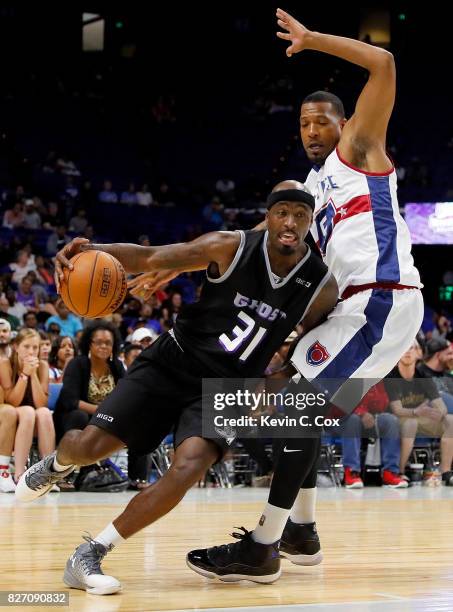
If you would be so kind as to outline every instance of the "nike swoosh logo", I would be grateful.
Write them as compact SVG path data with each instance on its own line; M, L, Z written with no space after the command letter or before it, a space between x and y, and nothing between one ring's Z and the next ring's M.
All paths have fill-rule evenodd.
M301 452L301 449L288 449L287 450L286 445L283 450L285 453L294 452Z

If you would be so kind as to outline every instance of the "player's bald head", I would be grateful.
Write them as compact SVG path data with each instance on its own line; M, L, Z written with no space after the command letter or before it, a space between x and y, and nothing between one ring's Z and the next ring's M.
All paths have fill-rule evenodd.
M272 193L279 191L292 189L295 190L307 191L307 190L303 183L300 182L295 180L284 180L275 185L273 189L272 188Z

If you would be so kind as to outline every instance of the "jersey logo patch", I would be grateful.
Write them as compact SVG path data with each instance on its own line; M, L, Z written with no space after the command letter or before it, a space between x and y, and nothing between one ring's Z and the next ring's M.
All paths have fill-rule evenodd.
M306 359L308 364L312 366L318 366L325 362L330 356L327 350L319 341L315 341L307 350L307 355Z

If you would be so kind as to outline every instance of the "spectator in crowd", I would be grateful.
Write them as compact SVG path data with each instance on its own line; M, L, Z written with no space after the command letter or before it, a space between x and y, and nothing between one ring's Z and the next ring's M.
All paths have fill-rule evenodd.
M452 339L451 337L453 330L451 322L445 315L437 315L435 322L435 327L432 331L431 337L434 339L442 338L443 339Z
M9 493L15 491L15 483L10 472L10 465L16 433L17 425L17 414L16 409L12 406L4 403L4 392L0 386L0 492ZM0 339L1 337L1 326L0 328Z
M171 207L175 205L175 198L174 194L166 181L162 181L159 186L157 192L154 204L167 207Z
M138 243L139 245L148 247L151 246L150 240L148 235L144 234L141 234L138 239Z
M150 192L148 184L144 183L140 189L136 194L137 202L137 204L144 206L149 206L154 203L153 202L153 198L151 192Z
M75 216L73 216L70 220L69 226L69 230L78 234L83 234L86 229L88 224L88 220L86 216L86 211L84 208L80 208L77 212Z
M233 180L225 178L220 178L216 183L215 188L217 193L224 203L231 204L235 198L235 184Z
M39 336L40 336L40 340L39 359L48 363L49 361L49 356L51 348L51 341L49 335L45 332L41 330L38 330ZM51 380L50 373L50 368L49 371L49 380Z
M223 206L218 196L214 196L209 204L208 204L203 208L202 215L205 221L205 231L217 231L221 229L223 225L224 220L223 215Z
M31 311L27 311L29 312L26 312L23 318L24 324L24 328L31 329L38 331L38 320L35 312Z
M63 300L59 299L56 304L57 315L49 317L46 322L45 325L46 330L51 333L51 326L53 323L57 323L59 327L59 331L62 335L74 338L77 332L83 329L83 327L79 317L71 313L64 303Z
M394 414L387 412L389 401L384 385L381 381L371 388L354 411L339 428L334 430L342 436L344 475L344 484L346 488L362 488L360 451L361 453L361 439L364 437L380 439L382 470L382 485L392 488L404 488L408 486L407 480L399 475L400 467L400 430L398 418Z
M157 334L152 330L146 327L140 327L133 332L129 341L133 344L139 344L143 350L149 347L157 338Z
M142 346L138 343L127 343L124 348L124 359L123 363L126 370L129 369L132 364L138 356L143 350Z
M69 336L59 336L52 341L49 357L49 379L53 382L58 383L62 381L63 375L67 365L73 359L77 352L74 340Z
M63 217L60 213L58 204L53 201L49 201L47 208L47 214L43 215L42 220L42 225L43 229L54 230L59 226L64 225L64 221Z
M42 223L40 214L37 210L35 203L33 199L26 199L25 202L25 208L24 227L28 229L36 230L41 228Z
M132 181L129 185L128 190L121 193L120 199L120 203L128 205L134 205L138 203L137 199L136 188L135 190L135 185Z
M79 194L79 190L72 176L68 176L66 179L66 182L62 199L67 200L76 200Z
M46 328L46 330L48 334L51 341L52 342L59 336L61 332L61 328L59 324L57 322L53 321Z
M385 379L385 385L390 401L390 407L394 414L400 419L401 433L401 445L400 472L404 475L406 464L412 451L415 438L417 433L425 436L441 438L441 463L442 481L448 486L453 486L452 462L453 458L453 415L447 414L447 409L437 390L432 378L427 378L416 366L418 346L415 340L410 349L402 356L397 365Z
M16 202L12 208L5 211L3 219L3 227L11 229L15 229L24 226L25 218L24 205L20 202Z
M32 443L34 430L37 434L40 457L50 454L55 448L55 432L51 413L46 406L48 397L48 366L46 362L39 360L40 337L37 331L23 328L14 339L14 349L9 360L0 362L0 385L4 391L5 401L16 407L19 424L17 430L14 448L15 462L15 481L17 482L24 471Z
M41 255L37 255L35 259L36 265L36 271L38 279L45 287L48 293L54 293L55 289L54 270L52 265Z
M80 355L70 360L65 369L63 377L63 386L57 402L54 416L58 440L70 429L84 429L88 424L98 405L114 388L119 380L124 374L124 369L117 357L120 343L119 336L114 326L107 321L97 320L86 328L83 333L80 344Z
M170 299L165 301L162 308L162 314L164 321L164 325L166 325L170 328L172 328L175 321L182 308L183 304L182 297L181 293L174 291L171 296Z
M6 291L6 297L9 304L8 313L18 319L21 326L23 323L23 316L28 310L24 305L16 300L16 293L12 287L8 287Z
M440 395L447 407L449 414L453 414L453 376L451 373L451 365L453 358L453 345L446 339L441 337L433 338L427 342L425 349L425 360L418 365L418 370L428 377L432 377Z
M16 330L20 327L21 323L18 317L14 316L15 315L9 313L10 304L4 293L0 293L0 317L8 322L11 330Z
M103 184L103 188L101 192L99 192L98 197L98 201L104 203L118 203L118 198L117 194L113 190L113 186L111 180L105 180Z
M47 248L47 254L53 256L67 244L71 239L66 232L67 230L65 224L59 224L56 228L55 232L50 235L47 241L46 250Z
M92 206L94 206L97 200L96 192L93 188L91 180L85 180L82 185L80 190L79 199L81 204L85 210L90 210Z
M23 305L28 311L35 312L38 308L38 301L35 294L32 289L33 284L31 279L29 276L25 276L20 283L16 295L17 302Z
M16 259L16 262L9 264L9 268L13 271L12 280L14 283L19 284L28 273L32 271L36 270L36 264L33 258L30 257L26 250L23 249L18 251Z
M0 318L0 360L9 359L11 355L11 326L8 320L4 318Z

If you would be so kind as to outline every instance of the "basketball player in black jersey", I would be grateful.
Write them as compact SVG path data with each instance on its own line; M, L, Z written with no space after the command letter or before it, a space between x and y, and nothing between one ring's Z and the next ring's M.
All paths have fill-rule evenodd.
M100 563L107 552L175 507L187 492L223 454L226 442L221 438L203 439L201 424L202 379L220 377L260 377L274 353L301 320L306 331L318 324L335 306L338 295L337 283L320 259L313 254L304 240L312 222L314 199L297 181L286 181L276 186L268 198L267 231L212 232L189 243L155 247L145 247L129 244L91 245L86 240L76 238L57 254L57 274L62 278L62 267L72 267L68 260L81 250L96 249L110 253L118 259L129 273L166 269L178 272L206 269L207 277L198 303L187 306L179 316L172 331L163 335L137 358L126 376L99 407L84 431L73 430L66 433L55 452L28 469L18 484L15 494L23 501L31 501L47 493L54 483L72 472L76 466L88 465L107 457L125 446L141 453L150 453L175 428L175 456L171 467L159 481L133 498L124 511L95 538L85 536L86 542L78 547L67 563L64 578L66 585L96 594L107 594L119 591L122 585L114 578L103 574ZM250 553L260 559L259 571L253 578L259 582L271 582L280 576L279 546L258 544L245 537Z

